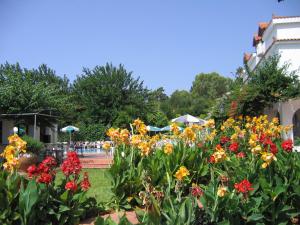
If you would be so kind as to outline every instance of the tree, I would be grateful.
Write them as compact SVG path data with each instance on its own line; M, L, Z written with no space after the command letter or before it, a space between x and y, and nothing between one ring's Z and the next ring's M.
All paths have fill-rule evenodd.
M222 101L224 115L236 115L240 114L247 115L258 115L262 113L264 109L270 106L274 103L296 97L300 95L300 83L296 71L288 72L289 64L285 64L281 67L279 63L281 56L275 55L264 60L254 71L250 71L247 65L245 65L247 78L246 82L241 79L236 79L232 88L230 95ZM215 116L219 116L217 112Z
M192 94L195 96L213 100L223 96L225 93L229 91L230 83L231 85L232 81L230 78L226 78L222 76L221 77L218 73L212 72L214 73L207 73L209 74L201 73L196 76L192 86L191 89Z
M89 123L100 123L111 126L117 120L117 124L120 125L120 120L128 123L128 119L140 117L142 119L146 118L148 107L148 90L143 86L143 82L138 79L133 78L132 72L127 72L123 66L115 67L111 64L107 64L104 66L97 66L92 70L85 68L82 75L78 77L74 82L74 96L77 102L78 116L83 120ZM125 117L127 121L123 121Z
M63 113L69 104L69 99L68 95L70 91L69 82L66 76L62 78L56 75L54 71L44 65L39 66L38 69L32 69L30 70L21 68L19 64L11 65L7 63L0 65L0 109L1 113L19 113L38 112L42 110L54 110L59 113ZM39 123L47 122L47 120L43 121L43 118L39 118Z
M174 116L176 116L186 114L193 114L192 109L191 111L192 102L193 104L191 93L185 90L175 90L177 91L173 92L171 96L170 95L169 103L172 109L172 112Z

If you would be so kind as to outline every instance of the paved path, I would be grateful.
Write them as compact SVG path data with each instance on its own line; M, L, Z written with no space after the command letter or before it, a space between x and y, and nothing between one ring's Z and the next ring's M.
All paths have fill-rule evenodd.
M113 159L112 156L107 155L103 154L86 154L82 157L81 155L80 159L82 166L82 168L110 168L111 164L113 163Z
M137 219L136 215L134 211L127 211L129 212L125 212L127 219L130 223L134 225L139 223ZM108 214L101 216L104 218L112 217L110 218L117 223L119 223L119 218L123 216L124 214L124 212L115 212L113 213ZM80 225L94 225L96 218L91 218L81 222Z

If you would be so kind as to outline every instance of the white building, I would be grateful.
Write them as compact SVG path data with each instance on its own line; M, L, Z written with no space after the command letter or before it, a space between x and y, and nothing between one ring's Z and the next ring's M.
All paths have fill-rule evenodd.
M281 56L279 64L290 63L289 71L297 71L300 80L300 16L273 16L271 22L264 22L259 24L258 33L254 35L253 41L253 45L255 48L255 52L251 54L244 53L244 60L248 65L251 70L255 70L257 67L264 59L276 54ZM276 103L273 107L265 110L265 113L272 117L279 117L282 125L294 125L293 132L289 133L289 138L300 137L300 98L295 99L290 99L289 101Z

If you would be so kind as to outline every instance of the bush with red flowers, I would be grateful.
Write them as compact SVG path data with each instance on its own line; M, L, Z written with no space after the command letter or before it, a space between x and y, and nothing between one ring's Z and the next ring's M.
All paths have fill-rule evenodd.
M83 179L80 179L81 165L78 156L75 152L69 152L66 158L63 162L60 168L65 177L60 184L56 186L55 181L57 166L56 160L50 156L44 159L38 166L34 165L28 166L27 173L29 179L36 182L38 186L37 186L40 193L39 198L40 198L36 205L39 211L39 215L43 215L36 218L32 224L45 224L51 222L51 224L77 224L80 219L97 212L96 201L94 198L86 198L86 192L91 186L89 181L87 172L84 173Z

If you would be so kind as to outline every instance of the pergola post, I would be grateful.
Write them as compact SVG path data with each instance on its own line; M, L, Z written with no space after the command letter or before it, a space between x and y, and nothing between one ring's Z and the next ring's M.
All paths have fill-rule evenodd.
M35 114L34 117L34 125L33 138L36 139L36 130L37 118L37 114Z

